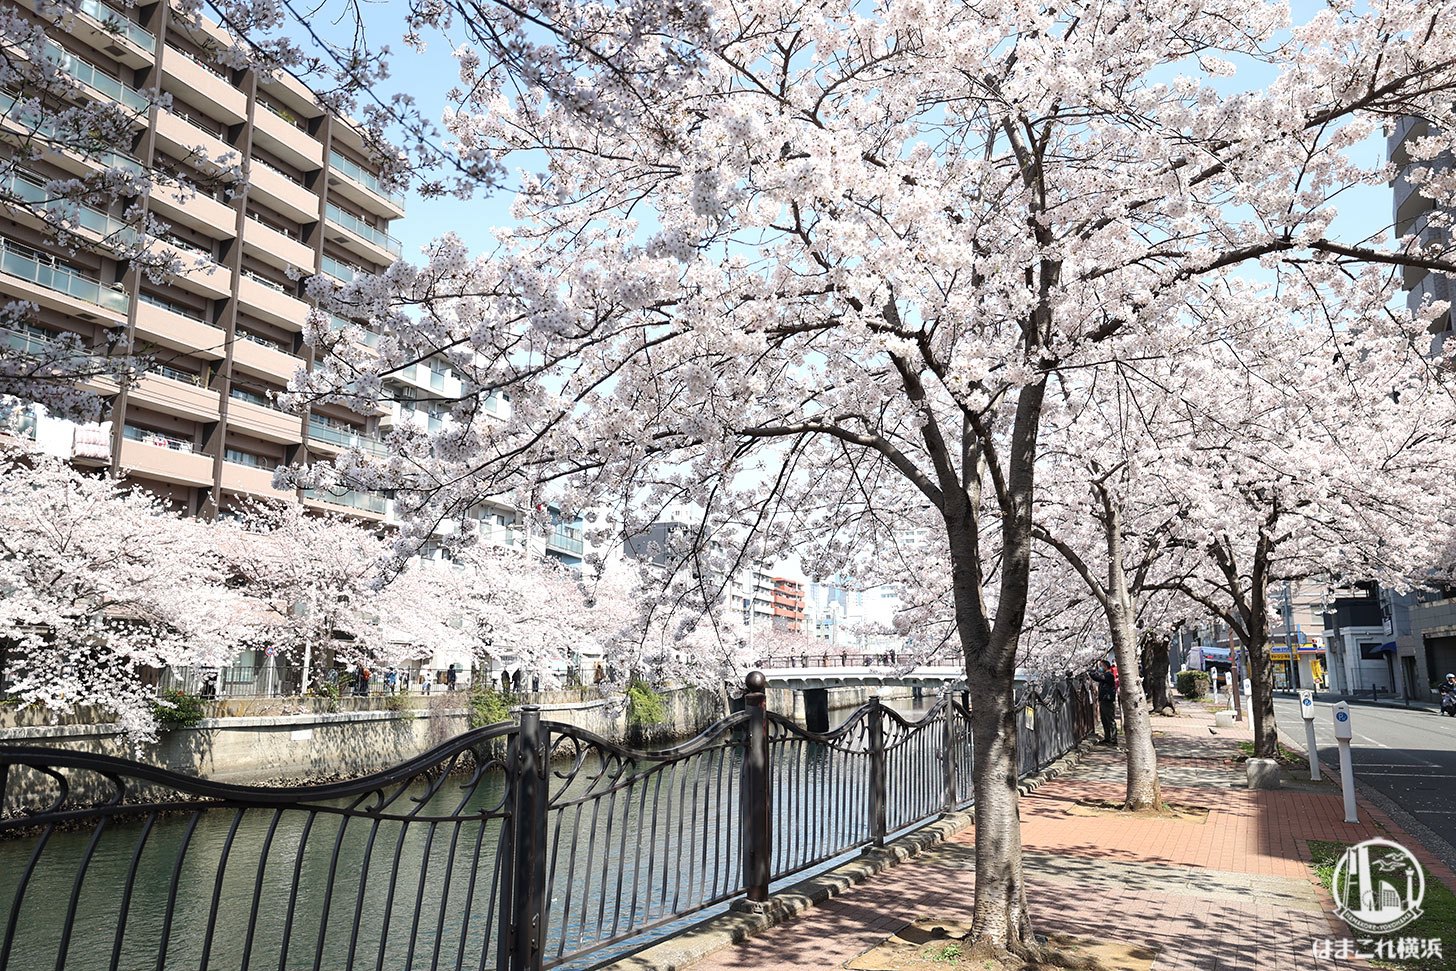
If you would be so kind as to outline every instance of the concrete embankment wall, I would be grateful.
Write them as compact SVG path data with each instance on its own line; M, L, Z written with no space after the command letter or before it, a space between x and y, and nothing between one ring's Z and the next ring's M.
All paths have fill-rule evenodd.
M59 747L133 759L187 775L240 784L296 783L352 778L389 768L419 755L468 729L464 694L409 698L421 707L403 710L310 711L206 718L194 727L163 731L156 743L136 747L112 724L68 719L66 724L22 724L35 719L23 713L7 712L7 727L0 727L0 746L38 745ZM571 700L567 692L532 699L542 707L542 718L584 728L619 743L638 746L661 744L692 735L726 713L726 695L686 688L664 692L665 721L644 730L632 730L621 700Z

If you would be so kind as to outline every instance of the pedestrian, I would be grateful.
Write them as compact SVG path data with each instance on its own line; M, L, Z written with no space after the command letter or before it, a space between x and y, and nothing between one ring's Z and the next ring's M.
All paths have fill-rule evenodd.
M427 696L431 694L431 690L433 685L433 679L429 674L428 669L421 668L420 679L423 692Z
M387 693L392 695L396 693L397 681L397 673L394 667L391 666L387 671L384 677L384 683Z
M1103 658L1096 669L1090 672L1090 677L1098 684L1098 693L1099 711L1103 728L1104 738L1100 744L1115 745L1117 737L1115 705L1117 690L1117 678L1109 661Z
M456 669L456 665L453 663L449 665L446 674L446 680L447 690L452 692L456 690L458 674Z

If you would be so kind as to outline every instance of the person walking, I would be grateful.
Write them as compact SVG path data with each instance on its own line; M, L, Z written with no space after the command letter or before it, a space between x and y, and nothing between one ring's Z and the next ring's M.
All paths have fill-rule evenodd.
M456 691L458 675L456 665L453 663L447 668L446 679L447 690L451 692Z
M1098 702L1104 737L1100 744L1109 745L1116 745L1117 738L1115 705L1118 685L1118 677L1109 661L1102 659L1097 668L1090 672L1090 677L1098 684Z

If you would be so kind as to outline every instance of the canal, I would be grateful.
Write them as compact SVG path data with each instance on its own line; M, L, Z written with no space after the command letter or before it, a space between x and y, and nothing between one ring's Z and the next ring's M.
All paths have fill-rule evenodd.
M163 815L0 843L0 909L10 934L7 969L63 968L78 971L156 968L374 969L494 967L498 945L501 850L508 839L498 813L505 794L501 771L431 783L419 781L393 795L393 819L344 814L347 803L311 804L312 811L255 807ZM671 764L643 783L623 786L609 761L554 762L546 870L551 875L545 961L567 967L588 967L724 908L741 886L739 806L741 748L728 736L699 755ZM772 782L775 821L774 872L798 878L839 861L868 828L866 746L829 747L791 736L774 741ZM938 741L927 733L919 756L901 771L923 773ZM645 933L574 961L571 954L638 929ZM932 697L898 705L905 717L919 718L930 706ZM919 818L927 797L915 796L899 812L902 819Z

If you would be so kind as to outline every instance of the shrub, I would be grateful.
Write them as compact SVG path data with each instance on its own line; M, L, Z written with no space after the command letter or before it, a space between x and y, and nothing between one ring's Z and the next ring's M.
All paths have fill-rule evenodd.
M468 701L468 724L470 728L479 728L511 720L510 710L515 701L514 696L503 692L494 687L472 684Z
M663 723L668 719L664 697L656 692L646 683L640 680L633 680L626 690L627 702L627 717L630 725L642 727Z
M1206 672L1191 670L1179 671L1176 677L1176 688L1181 695L1191 700L1195 700L1205 697L1208 693L1210 685L1210 678Z
M168 690L161 693L158 700L153 703L153 713L162 728L167 730L195 726L205 717L205 709L201 697L179 690Z
M404 694L391 694L384 697L384 706L385 710L393 712L401 712L407 710L410 706L408 700Z

